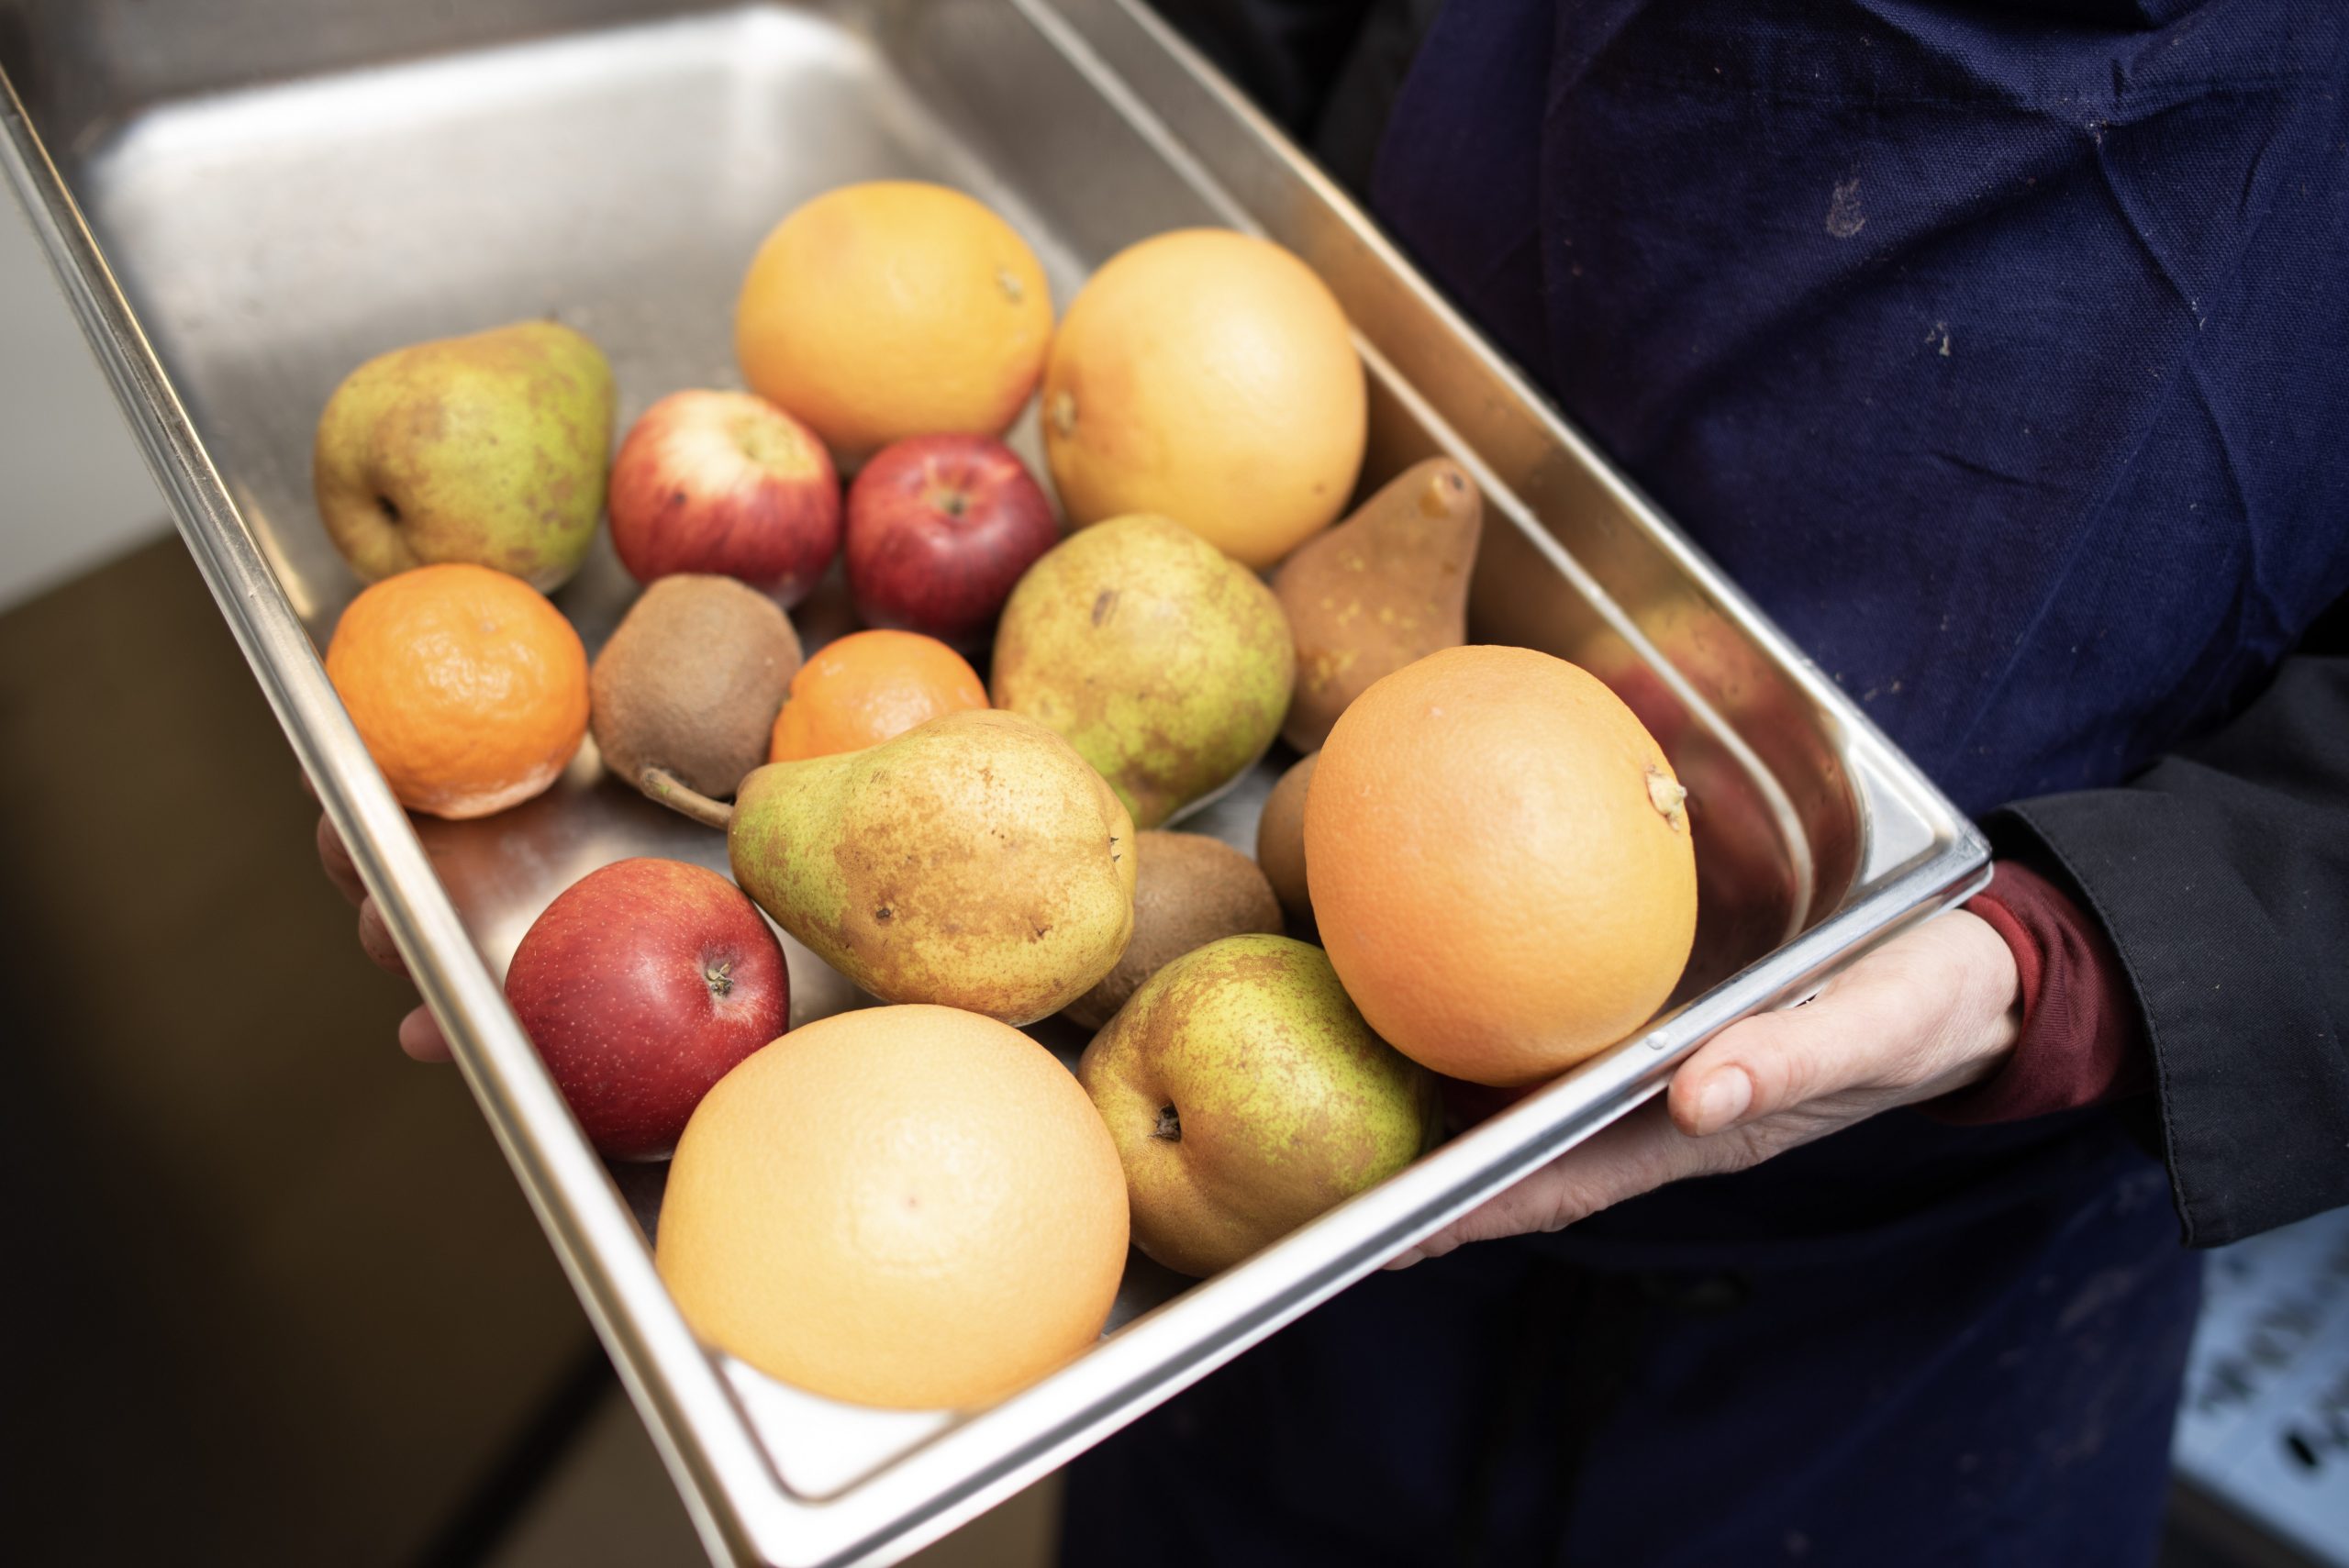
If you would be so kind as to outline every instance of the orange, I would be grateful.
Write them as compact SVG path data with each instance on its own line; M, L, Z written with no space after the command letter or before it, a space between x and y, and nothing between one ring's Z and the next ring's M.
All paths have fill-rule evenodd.
M1080 526L1134 512L1170 516L1251 568L1265 569L1339 515L1355 485L1366 439L1365 376L1341 306L1318 275L1291 253L1268 241L1222 230L1182 230L1147 239L1112 257L1075 297L1053 342L1043 379L1042 422L1050 468L1071 522Z
M1632 712L1600 682L1569 662L1526 649L1464 646L1431 654L1375 683L1343 712L1318 757L1304 804L1305 858L1311 904L1326 950L1348 993L1378 1034L1435 1072L1499 1087L1545 1079L1633 1032L1668 999L1691 951L1697 909L1696 869L1684 793L1665 756Z
M999 434L1012 422L1036 385L1052 330L1052 304L1042 266L1017 232L982 204L958 191L914 182L876 182L836 188L793 211L767 236L751 264L737 304L735 346L751 389L812 427L846 465L902 437L933 433Z
M659 1225L656 1262L686 1320L704 1340L780 1380L836 1399L901 1408L972 1407L1013 1392L1079 1353L1098 1336L1120 1282L1128 1247L1128 1195L1111 1134L1075 1080L1045 1049L1007 1025L972 1013L927 1005L874 1007L832 1016L785 1035L737 1065L696 1108L674 1156Z
M384 579L363 591L343 612L326 651L326 669L365 744L404 806L446 818L473 818L505 809L545 791L579 749L588 717L588 664L581 640L570 623L544 596L518 578L480 565L450 563L422 566Z
M986 690L973 667L943 641L903 630L865 630L834 640L807 660L792 679L772 732L770 762L786 762L859 750L879 743L945 714L988 707Z

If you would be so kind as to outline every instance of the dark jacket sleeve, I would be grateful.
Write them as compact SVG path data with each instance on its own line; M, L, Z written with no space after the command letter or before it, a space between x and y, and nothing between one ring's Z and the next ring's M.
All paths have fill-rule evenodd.
M2038 798L2003 808L1986 824L2000 851L2044 868L2072 887L2110 933L2143 1014L2151 1048L2164 1152L2188 1245L2216 1246L2349 1202L2349 657L2305 654L2286 660L2267 691L2217 734L2163 761L2126 786Z

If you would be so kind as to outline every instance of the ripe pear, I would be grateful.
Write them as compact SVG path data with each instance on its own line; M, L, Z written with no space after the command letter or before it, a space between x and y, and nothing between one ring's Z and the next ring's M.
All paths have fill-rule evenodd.
M546 593L571 578L588 551L603 506L615 401L613 375L602 351L583 334L551 321L530 321L392 350L360 366L335 390L320 417L314 446L314 485L319 512L332 542L361 577L373 582L424 563L469 562L506 571Z
M1272 584L1293 628L1298 670L1295 697L1282 733L1299 752L1319 749L1346 706L1378 679L1432 652L1464 642L1466 598L1481 531L1481 500L1475 485L1456 464L1442 458L1414 464L1371 496L1348 519L1297 549L1279 568Z
M1290 632L1276 598L1255 575L1180 525L1163 517L1137 514L1085 528L1040 558L1015 587L997 626L992 690L996 706L1037 719L1063 736L1107 778L1140 828L1153 828L1214 795L1246 772L1269 746L1288 706L1296 665Z
M1019 1026L1053 1014L1090 989L1117 963L1131 935L1137 864L1130 817L1103 780L1063 739L1031 720L991 709L950 714L864 750L765 765L741 779L731 810L686 788L660 768L647 773L646 793L726 831L735 880L780 926L856 984L885 1002L949 1005Z
M1088 1045L1077 1073L1110 1129L1127 1173L1134 1240L1150 1257L1181 1273L1203 1277L1232 1264L1408 1164L1432 1140L1440 1114L1434 1077L1377 1038L1348 998L1321 950L1285 937L1244 934L1210 943L1161 968Z

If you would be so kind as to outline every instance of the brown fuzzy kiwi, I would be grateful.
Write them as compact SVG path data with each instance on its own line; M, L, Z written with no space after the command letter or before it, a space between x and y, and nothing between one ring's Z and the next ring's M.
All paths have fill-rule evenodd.
M1260 818L1256 851L1256 862L1288 916L1301 927L1310 927L1312 918L1304 848L1303 817L1308 788L1319 751L1303 758L1284 772L1267 798Z
M1138 988L1163 965L1211 941L1243 933L1281 934L1281 908L1263 874L1246 855L1210 837L1189 833L1147 830L1138 833L1133 933L1120 960L1106 977L1063 1010L1063 1016L1084 1028L1099 1029Z
M693 789L712 797L730 796L743 775L767 760L772 728L789 682L802 662L801 645L787 616L773 601L731 577L681 573L658 579L645 590L598 655L591 673L591 727L607 770L640 790L648 769L661 768Z
M1282 734L1299 752L1319 749L1343 709L1372 683L1418 659L1464 641L1466 597L1481 530L1481 498L1461 468L1442 458L1418 462L1375 493L1345 521L1303 545L1285 562L1272 582L1294 634L1297 662L1295 691Z

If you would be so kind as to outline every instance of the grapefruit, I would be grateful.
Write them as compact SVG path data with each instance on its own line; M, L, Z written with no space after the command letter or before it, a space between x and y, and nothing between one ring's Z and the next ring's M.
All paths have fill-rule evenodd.
M1043 1048L1006 1024L941 1006L894 1006L852 1011L806 1025L766 1046L727 1073L694 1112L676 1150L659 1222L656 1263L687 1321L704 1340L784 1382L843 1401L902 1408L973 1407L1013 1392L1080 1352L1098 1336L1119 1286L1128 1250L1128 1198L1119 1159L1108 1129L1076 1080Z
M955 190L925 183L892 181L841 186L796 208L767 236L751 264L737 304L735 347L751 389L815 429L845 467L907 436L940 433L999 434L1012 422L1036 385L1052 330L1052 306L1042 266L1019 234L983 204Z
M1493 1086L1519 1085L1550 1077L1638 1029L1668 998L1691 951L1697 908L1696 868L1684 793L1661 749L1629 708L1596 678L1564 660L1526 649L1473 646L1440 651L1375 682L1343 712L1318 757L1304 806L1305 864L1313 912L1332 965L1371 1026L1396 1047L1440 1073Z
M1235 232L1197 228L1163 234L1128 248L1101 267L1072 303L1045 365L1041 410L1048 462L1065 510L1078 527L1134 512L1169 516L1251 568L1265 569L1341 513L1356 482L1366 439L1365 376L1341 306L1315 272L1280 246Z

